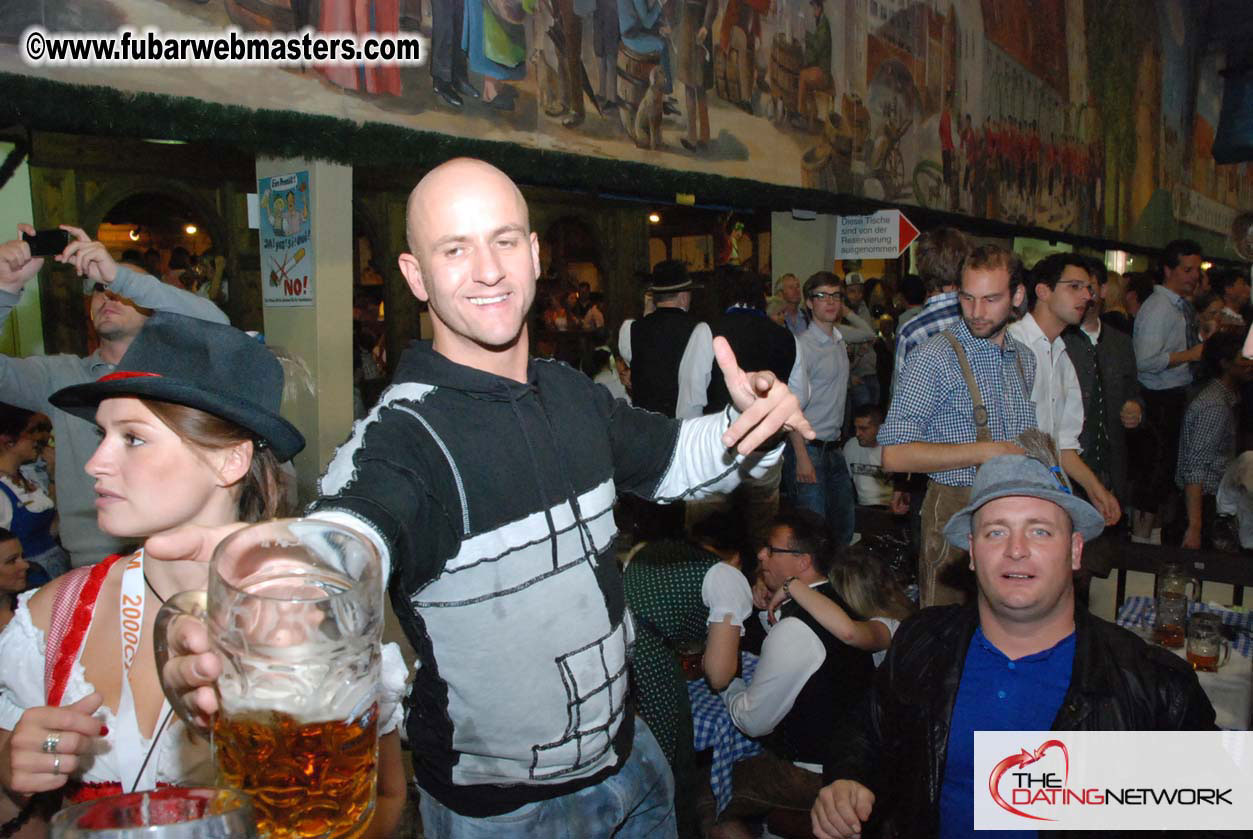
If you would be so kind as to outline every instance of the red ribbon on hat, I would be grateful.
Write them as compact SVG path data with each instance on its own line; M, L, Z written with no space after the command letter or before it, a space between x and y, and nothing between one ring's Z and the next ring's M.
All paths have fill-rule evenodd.
M97 381L102 383L111 381L122 380L133 378L150 377L155 377L160 378L163 374L147 372L116 372L100 377Z

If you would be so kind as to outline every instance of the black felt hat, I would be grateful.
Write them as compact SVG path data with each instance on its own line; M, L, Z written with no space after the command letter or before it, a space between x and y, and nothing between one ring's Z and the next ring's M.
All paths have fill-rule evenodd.
M695 282L689 277L686 264L680 260L663 260L655 265L651 275L649 290L655 293L667 293L699 289L704 286Z
M255 434L261 443L270 447L281 462L289 459L304 448L306 442L300 432L279 414L283 388L283 369L275 356L255 339L233 327L159 311L149 318L113 371L94 382L63 388L49 398L54 406L93 422L100 401L116 396L133 396L189 406L228 420Z

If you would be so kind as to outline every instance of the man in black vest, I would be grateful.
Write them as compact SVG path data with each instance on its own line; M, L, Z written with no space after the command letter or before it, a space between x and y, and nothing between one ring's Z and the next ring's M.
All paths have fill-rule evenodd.
M717 284L724 292L725 311L710 324L709 334L703 329L694 330L691 348L681 367L676 415L680 420L722 411L731 401L717 366L713 349L713 337L725 337L739 359L750 358L761 366L753 369L770 370L803 402L808 388L805 366L800 363L796 339L786 327L778 325L765 315L765 286L768 280L754 272L731 266ZM746 480L730 495L714 496L687 504L687 525L689 529L712 512L732 506L741 513L756 544L763 542L778 510L782 462L758 479Z
M624 320L619 333L619 356L630 367L632 387L631 393L634 406L672 417L676 417L681 369L693 365L693 347L699 343L713 343L709 327L688 312L692 290L699 288L689 277L684 263L678 260L664 260L654 267L648 292L652 293L655 310L641 318ZM683 503L659 504L628 496L620 496L628 518L637 521L637 534L663 534L680 539L684 527L685 507Z
M821 786L821 763L829 756L830 742L836 726L856 707L869 687L874 671L871 654L843 643L820 626L816 619L789 600L778 610L779 618L765 639L752 685L735 678L722 695L734 722L747 736L762 738L769 751L736 764L733 776L733 798L710 836L714 839L747 835L740 818L762 815L774 809L807 811ZM778 516L759 555L765 584L772 589L808 586L830 598L856 620L862 620L832 588L826 577L832 560L832 547L823 518L803 510Z
M653 295L656 310L642 318L625 320L619 334L619 355L631 369L633 404L675 418L678 398L681 364L689 357L694 335L699 331L701 338L712 342L708 327L689 313L692 290L699 288L689 277L684 263L678 260L667 260L657 264L652 274L649 290Z

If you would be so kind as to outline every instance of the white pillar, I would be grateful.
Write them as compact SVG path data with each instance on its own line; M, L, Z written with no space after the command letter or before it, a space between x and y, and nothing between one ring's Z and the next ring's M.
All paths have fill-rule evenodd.
M302 392L284 403L284 414L306 436L306 449L294 459L300 478L300 497L302 504L316 495L316 483L337 446L347 439L353 419L352 364L352 168L319 160L257 158L256 169L258 179L307 172L312 265L308 265L312 300L304 305L263 305L265 341L299 356L308 367L315 384L315 396ZM268 284L272 265L262 264L262 289Z

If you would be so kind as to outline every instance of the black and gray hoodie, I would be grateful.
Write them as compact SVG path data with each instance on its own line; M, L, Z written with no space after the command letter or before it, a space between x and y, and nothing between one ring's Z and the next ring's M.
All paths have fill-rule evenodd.
M720 440L733 415L728 411L682 422L628 406L578 372L558 362L531 360L525 384L451 362L419 342L402 357L395 383L336 453L323 479L315 513L369 532L389 565L392 604L419 658L408 706L407 728L418 784L445 805L467 816L493 815L590 786L615 772L629 755L633 727L627 703L627 667L633 632L611 546L616 532L612 510L617 491L657 500L678 499L729 490L751 469L755 475L779 458L778 449L762 457L734 458Z

